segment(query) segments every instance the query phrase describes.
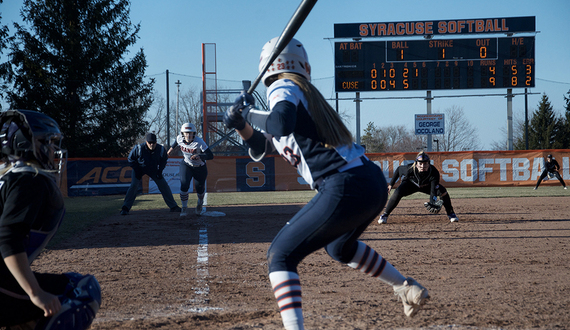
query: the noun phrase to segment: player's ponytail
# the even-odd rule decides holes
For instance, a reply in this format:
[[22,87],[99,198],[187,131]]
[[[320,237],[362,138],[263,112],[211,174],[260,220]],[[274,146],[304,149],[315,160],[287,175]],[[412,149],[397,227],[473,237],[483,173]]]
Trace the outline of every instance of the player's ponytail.
[[310,114],[316,125],[317,133],[326,147],[331,148],[346,145],[351,146],[353,141],[352,135],[338,114],[329,104],[324,98],[317,88],[312,85],[308,80],[298,74],[290,73],[280,73],[277,79],[288,79],[292,81],[301,88],[308,102],[309,110]]

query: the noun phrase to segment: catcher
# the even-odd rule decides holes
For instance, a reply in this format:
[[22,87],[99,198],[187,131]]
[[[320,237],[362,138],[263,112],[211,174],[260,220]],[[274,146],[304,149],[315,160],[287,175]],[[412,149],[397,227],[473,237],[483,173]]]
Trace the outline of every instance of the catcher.
[[547,154],[546,160],[544,164],[544,169],[539,178],[534,189],[535,190],[539,187],[540,183],[548,176],[549,179],[556,177],[565,189],[567,189],[563,179],[561,177],[558,171],[559,171],[560,167],[558,163],[553,157],[550,153],[548,156]]
[[[101,304],[101,289],[98,282],[93,275],[84,275],[73,272],[59,273],[40,273],[33,270],[31,265],[57,232],[65,213],[64,199],[57,185],[57,179],[62,169],[67,153],[61,146],[62,135],[58,125],[54,119],[40,112],[25,110],[8,110],[0,113],[0,159],[3,163],[0,168],[0,329],[27,329],[44,330],[67,329],[85,330],[89,328]],[[64,269],[64,264],[56,265],[58,269]]]
[[417,155],[414,163],[406,165],[399,166],[396,170],[388,186],[388,194],[398,179],[402,176],[402,181],[389,200],[385,210],[378,221],[378,223],[383,224],[387,223],[388,216],[398,204],[402,197],[408,196],[416,192],[420,192],[431,195],[429,201],[423,204],[430,213],[439,213],[443,205],[445,207],[448,217],[451,222],[457,222],[458,218],[454,212],[449,195],[444,187],[439,182],[440,175],[438,170],[434,166],[430,164],[430,157],[423,151]]

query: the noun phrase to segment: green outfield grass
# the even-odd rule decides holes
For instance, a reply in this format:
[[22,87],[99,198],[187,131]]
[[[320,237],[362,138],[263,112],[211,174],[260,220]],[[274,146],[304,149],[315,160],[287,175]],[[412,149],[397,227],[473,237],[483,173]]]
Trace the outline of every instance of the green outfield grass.
[[[117,215],[120,211],[125,195],[112,195],[111,196],[69,197],[65,199],[67,209],[65,219],[63,224],[50,246],[59,242],[111,215]],[[315,191],[306,191],[249,192],[208,193],[207,205],[212,206],[258,204],[293,203],[306,203],[315,195]],[[448,188],[448,190],[452,199],[465,198],[490,198],[513,197],[537,197],[570,196],[570,190],[564,190],[561,185],[542,186],[536,191],[529,186],[521,187]],[[132,210],[166,209],[167,208],[160,194],[138,195]],[[426,199],[426,194],[416,193],[403,199]],[[194,206],[196,202],[196,194],[189,194],[189,205]],[[179,202],[178,194],[174,198]]]

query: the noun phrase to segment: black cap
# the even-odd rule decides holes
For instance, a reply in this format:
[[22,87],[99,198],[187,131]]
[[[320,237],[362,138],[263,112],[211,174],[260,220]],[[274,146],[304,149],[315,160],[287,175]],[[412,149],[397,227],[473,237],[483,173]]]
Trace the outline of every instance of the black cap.
[[547,158],[552,158],[552,156],[553,155],[549,154],[548,153]]
[[148,133],[145,138],[147,142],[151,143],[155,143],[157,142],[157,138],[155,134],[153,133]]

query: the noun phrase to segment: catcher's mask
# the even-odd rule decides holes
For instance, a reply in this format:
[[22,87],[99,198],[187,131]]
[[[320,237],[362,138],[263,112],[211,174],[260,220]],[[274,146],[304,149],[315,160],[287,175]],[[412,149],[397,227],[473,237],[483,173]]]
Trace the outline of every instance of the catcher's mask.
[[8,110],[0,114],[0,139],[2,159],[5,161],[12,162],[20,160],[25,161],[37,161],[42,168],[60,173],[67,156],[67,151],[61,148],[61,141],[63,137],[58,124],[54,119],[40,112],[27,110]]

